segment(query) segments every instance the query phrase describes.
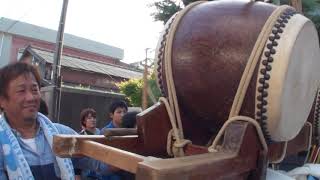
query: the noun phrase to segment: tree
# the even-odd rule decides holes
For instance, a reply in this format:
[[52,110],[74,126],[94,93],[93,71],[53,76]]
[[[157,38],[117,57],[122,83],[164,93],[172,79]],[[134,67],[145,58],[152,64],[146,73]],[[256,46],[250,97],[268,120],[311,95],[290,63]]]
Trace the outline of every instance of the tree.
[[186,6],[191,3],[193,2],[200,1],[198,0],[182,0],[182,1],[184,5],[185,6]]
[[198,0],[182,0],[183,4],[183,5],[178,4],[171,0],[160,0],[148,6],[153,7],[157,8],[156,9],[156,12],[152,13],[151,16],[153,16],[154,20],[157,21],[161,21],[165,24],[170,18],[173,15],[184,7],[193,2],[200,1]]
[[[131,106],[141,107],[142,103],[142,96],[143,80],[141,79],[130,79],[130,80],[119,83],[117,85],[119,88],[121,93],[125,94],[126,98],[129,102]],[[153,105],[159,98],[161,95],[160,89],[158,87],[156,82],[156,78],[155,73],[152,73],[152,74],[148,79],[148,105],[149,106]]]
[[180,10],[181,10],[182,7],[174,2],[170,0],[163,0],[161,1],[157,1],[150,5],[151,7],[155,7],[156,8],[156,12],[151,14],[153,17],[155,21],[161,21],[165,24],[170,18],[173,15]]
[[[161,21],[165,24],[170,18],[171,16],[183,8],[180,4],[177,5],[176,3],[171,0],[160,0],[150,5],[156,7],[156,12],[155,12],[151,14],[153,17],[155,21]],[[320,4],[318,0],[302,0],[303,14],[311,20],[312,20],[315,25],[318,32],[319,34],[320,32]],[[274,3],[277,4],[280,2],[280,4],[290,4],[290,0],[273,0]],[[197,1],[199,0],[182,0],[184,6],[185,6],[193,2]]]
[[127,81],[126,81],[116,84],[119,88],[121,93],[125,94],[126,98],[131,106],[133,106],[140,107],[142,103],[142,98],[141,100],[142,94],[142,88],[143,86],[142,79],[131,79]]

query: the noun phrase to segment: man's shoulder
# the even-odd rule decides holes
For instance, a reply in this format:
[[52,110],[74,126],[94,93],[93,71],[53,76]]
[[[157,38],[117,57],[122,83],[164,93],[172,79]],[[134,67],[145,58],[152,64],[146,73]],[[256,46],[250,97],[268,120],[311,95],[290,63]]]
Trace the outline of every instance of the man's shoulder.
[[105,131],[108,129],[115,128],[111,120],[106,126],[101,129],[99,133],[100,135],[104,135]]
[[104,127],[107,128],[115,128],[115,127],[112,121],[111,121]]
[[57,123],[53,123],[55,127],[56,127],[59,132],[59,133],[64,134],[77,134],[76,131],[75,131],[71,128],[65,125]]

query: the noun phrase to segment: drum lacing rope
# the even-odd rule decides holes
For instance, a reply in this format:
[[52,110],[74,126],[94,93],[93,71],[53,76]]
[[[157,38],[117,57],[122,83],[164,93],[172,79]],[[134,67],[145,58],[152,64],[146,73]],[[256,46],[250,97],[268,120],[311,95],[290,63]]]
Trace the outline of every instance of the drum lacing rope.
[[284,5],[278,7],[269,17],[264,25],[252,50],[244,71],[239,84],[228,119],[220,130],[218,134],[212,144],[208,149],[209,152],[215,152],[217,151],[216,147],[220,139],[226,128],[231,122],[238,121],[247,121],[255,126],[261,143],[263,147],[264,151],[268,152],[268,147],[262,131],[260,126],[257,121],[249,117],[243,116],[238,116],[242,106],[243,101],[253,74],[255,68],[266,43],[269,35],[272,31],[272,29],[278,17],[287,9],[292,7]]
[[[169,155],[177,157],[184,156],[184,152],[183,147],[192,141],[184,139],[183,129],[181,120],[179,107],[174,83],[173,78],[171,62],[172,50],[172,45],[174,36],[177,28],[182,18],[190,9],[199,4],[204,2],[202,1],[198,1],[190,4],[181,11],[174,20],[168,34],[167,42],[165,48],[165,62],[164,60],[165,68],[165,76],[167,80],[168,100],[161,96],[160,101],[164,103],[167,110],[172,127],[172,130],[168,133],[167,144],[167,151]],[[175,141],[172,145],[172,137]]]
[[306,125],[309,126],[309,127],[311,130],[309,138],[309,144],[308,145],[309,149],[308,147],[307,157],[306,155],[304,163],[307,163],[309,155],[310,155],[311,151],[312,142],[313,132],[313,128],[311,127],[313,127],[312,123],[308,122],[306,122]]

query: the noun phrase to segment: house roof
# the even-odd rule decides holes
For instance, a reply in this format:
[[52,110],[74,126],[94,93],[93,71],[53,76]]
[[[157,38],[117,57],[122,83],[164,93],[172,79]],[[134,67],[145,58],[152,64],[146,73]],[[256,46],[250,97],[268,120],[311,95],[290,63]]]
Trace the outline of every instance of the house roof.
[[[74,57],[63,55],[61,59],[61,66],[63,66],[80,70],[104,74],[118,77],[130,79],[133,78],[141,78],[143,74],[139,72],[121,67],[115,66],[114,65],[101,63],[87,60],[76,57]],[[30,46],[24,50],[27,51],[32,54],[32,55],[45,61],[52,64],[53,63],[53,59],[54,53],[52,52],[47,51],[34,48]]]
[[[0,20],[0,31],[29,38],[36,39],[52,43],[56,42],[57,31],[38,26],[6,18],[2,17]],[[123,59],[124,54],[124,50],[119,48],[87,39],[65,33],[64,36],[64,46],[66,46],[77,49],[98,54],[105,56],[111,57],[117,59]]]

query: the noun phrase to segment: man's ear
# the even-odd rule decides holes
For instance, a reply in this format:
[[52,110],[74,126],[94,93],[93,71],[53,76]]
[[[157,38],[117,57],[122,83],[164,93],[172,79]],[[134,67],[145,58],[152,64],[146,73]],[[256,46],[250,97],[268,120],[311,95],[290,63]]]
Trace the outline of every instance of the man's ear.
[[113,113],[109,113],[109,116],[112,120],[113,118]]

